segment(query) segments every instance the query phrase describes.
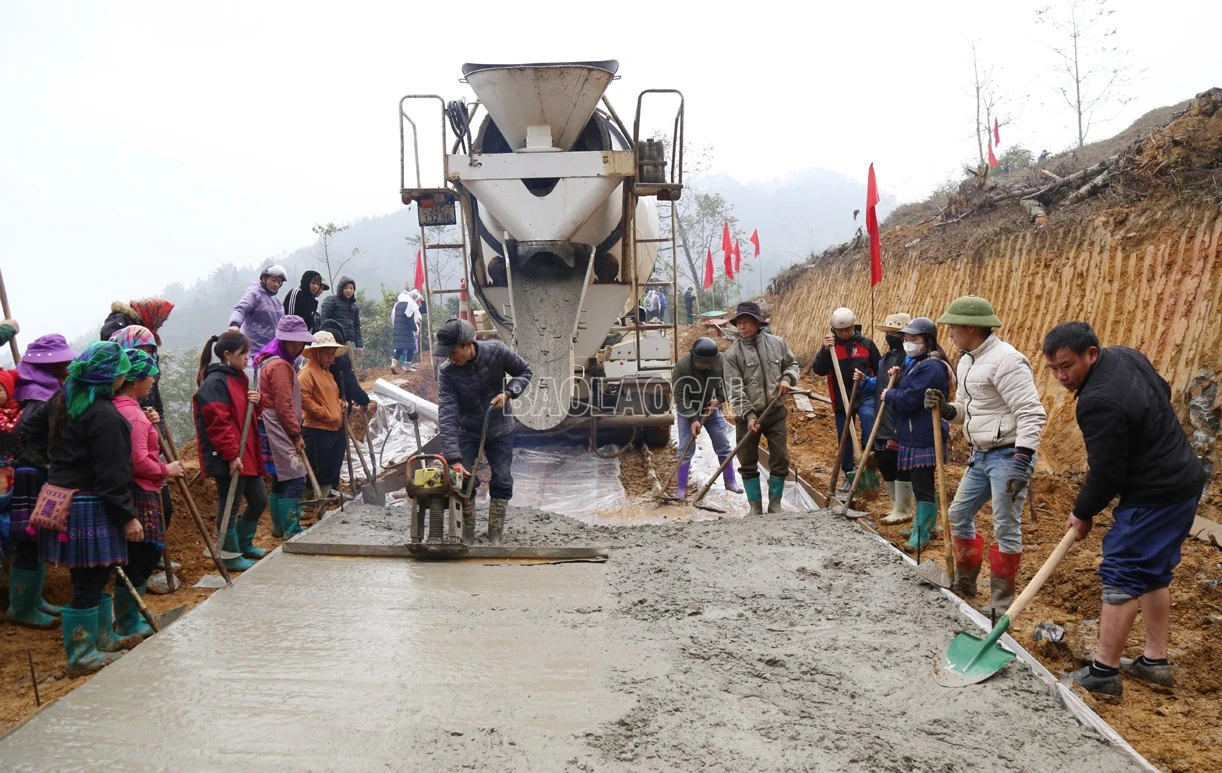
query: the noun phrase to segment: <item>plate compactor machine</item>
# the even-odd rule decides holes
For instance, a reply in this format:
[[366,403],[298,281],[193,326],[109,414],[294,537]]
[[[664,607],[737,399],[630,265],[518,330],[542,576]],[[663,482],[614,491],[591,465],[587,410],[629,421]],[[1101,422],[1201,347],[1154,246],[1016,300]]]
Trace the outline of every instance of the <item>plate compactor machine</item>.
[[451,558],[465,555],[475,540],[475,504],[467,489],[467,482],[462,474],[452,470],[446,459],[440,453],[411,456],[407,463],[407,493],[412,502],[409,551],[415,556],[429,558]]

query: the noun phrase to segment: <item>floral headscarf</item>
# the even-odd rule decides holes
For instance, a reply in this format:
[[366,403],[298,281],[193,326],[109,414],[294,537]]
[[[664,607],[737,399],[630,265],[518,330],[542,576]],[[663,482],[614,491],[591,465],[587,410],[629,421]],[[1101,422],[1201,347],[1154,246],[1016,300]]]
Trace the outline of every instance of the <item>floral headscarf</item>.
[[137,348],[141,346],[158,346],[158,342],[154,334],[147,328],[140,325],[133,325],[122,328],[111,335],[109,341],[116,343],[125,351]]
[[63,387],[69,421],[78,418],[100,397],[113,397],[113,382],[130,371],[132,364],[129,358],[117,344],[108,341],[93,343],[68,365],[68,376]]

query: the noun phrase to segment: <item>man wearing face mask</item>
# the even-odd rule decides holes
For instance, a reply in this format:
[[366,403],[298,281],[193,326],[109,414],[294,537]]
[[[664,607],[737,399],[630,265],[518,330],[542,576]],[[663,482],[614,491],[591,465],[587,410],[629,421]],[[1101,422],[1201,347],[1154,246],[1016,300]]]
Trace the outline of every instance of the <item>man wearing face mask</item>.
[[[867,377],[877,376],[881,356],[874,342],[862,335],[853,310],[843,307],[835,310],[830,317],[830,331],[825,335],[823,347],[816,356],[812,366],[813,374],[828,377],[828,386],[834,410],[838,441],[844,430],[845,422],[856,416],[860,424],[860,438],[862,442],[869,438],[875,418],[875,396],[865,390],[859,390],[850,409],[846,412],[833,369],[833,361],[840,369],[847,390],[853,380],[855,371],[860,370]],[[840,464],[844,477],[840,491],[847,491],[855,473],[855,451],[847,445]]]
[[1030,361],[993,331],[1002,324],[988,301],[974,295],[957,298],[936,322],[949,325],[952,338],[963,352],[957,367],[959,390],[952,404],[939,389],[926,392],[925,406],[940,405],[943,418],[961,426],[972,448],[968,465],[949,510],[955,560],[956,588],[965,595],[974,596],[983,553],[983,537],[976,534],[974,516],[991,497],[995,542],[989,550],[991,599],[981,610],[984,615],[1002,616],[1013,600],[1015,581],[1022,555],[1021,513],[1047,414],[1038,395]]
[[[879,401],[887,383],[887,378],[876,378],[873,392],[876,406],[883,405],[883,410],[876,412],[875,421],[878,425],[873,454],[886,485],[893,504],[891,512],[881,520],[885,524],[897,524],[909,521],[914,517],[915,506],[912,486],[908,473],[897,470],[898,443],[893,408]],[[911,315],[904,313],[895,313],[886,317],[883,324],[875,327],[884,332],[888,350],[881,358],[879,374],[888,374],[893,367],[903,368],[907,358],[904,348],[903,336],[899,331],[911,322]]]

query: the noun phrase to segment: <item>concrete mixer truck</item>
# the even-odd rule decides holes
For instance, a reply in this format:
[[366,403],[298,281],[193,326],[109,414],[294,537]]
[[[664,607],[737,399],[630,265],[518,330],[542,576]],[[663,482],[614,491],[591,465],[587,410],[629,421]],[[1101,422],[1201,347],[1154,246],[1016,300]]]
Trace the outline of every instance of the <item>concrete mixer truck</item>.
[[[619,69],[616,61],[543,64],[465,64],[463,80],[475,94],[473,102],[448,101],[437,95],[407,95],[400,101],[401,201],[417,208],[426,260],[440,260],[434,252],[461,251],[465,287],[478,299],[494,333],[529,362],[535,375],[527,392],[514,405],[515,419],[529,430],[589,430],[592,446],[628,435],[657,446],[667,443],[671,424],[669,374],[676,355],[676,323],[646,320],[637,303],[651,289],[661,289],[675,303],[675,202],[682,193],[683,97],[675,90],[653,88],[638,95],[632,130],[621,120],[604,93]],[[442,181],[431,188],[421,185],[419,138],[420,110],[437,111],[441,109]],[[666,111],[666,139],[641,138],[642,107],[647,103],[654,114],[659,106]],[[461,243],[428,242],[430,232],[460,224]],[[670,265],[669,280],[651,280],[660,253]],[[414,188],[406,177],[414,155]],[[433,294],[453,289],[429,288]]]

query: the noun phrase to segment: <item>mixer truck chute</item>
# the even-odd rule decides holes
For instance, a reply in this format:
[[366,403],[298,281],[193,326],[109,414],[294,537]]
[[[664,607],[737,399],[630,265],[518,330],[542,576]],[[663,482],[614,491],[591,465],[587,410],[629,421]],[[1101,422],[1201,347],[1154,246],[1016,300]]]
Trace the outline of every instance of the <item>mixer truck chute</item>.
[[[400,187],[403,202],[420,204],[422,235],[441,212],[424,212],[457,202],[463,226],[463,274],[497,335],[530,363],[535,376],[528,391],[514,404],[514,415],[524,427],[541,431],[579,427],[642,430],[651,445],[668,442],[671,420],[668,376],[675,357],[676,325],[644,321],[636,305],[648,288],[664,288],[677,301],[673,203],[682,193],[683,101],[677,91],[653,90],[640,94],[631,133],[604,96],[619,67],[615,61],[546,64],[466,64],[462,71],[476,101],[447,103],[438,96],[406,97],[400,102],[401,126],[410,125],[416,161],[416,188]],[[444,184],[421,189],[415,124],[403,107],[413,99],[434,100],[442,106]],[[662,142],[640,140],[641,106],[646,95],[678,96],[668,163]],[[660,249],[669,251],[670,281],[651,281]],[[666,237],[659,234],[658,199],[671,202]],[[401,179],[406,176],[407,144],[401,151]]]

